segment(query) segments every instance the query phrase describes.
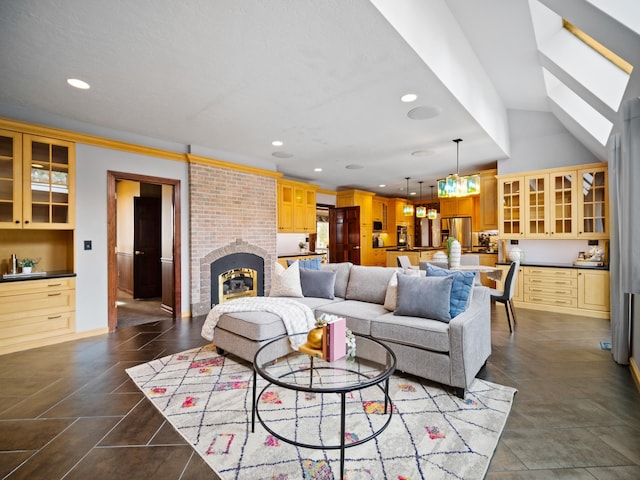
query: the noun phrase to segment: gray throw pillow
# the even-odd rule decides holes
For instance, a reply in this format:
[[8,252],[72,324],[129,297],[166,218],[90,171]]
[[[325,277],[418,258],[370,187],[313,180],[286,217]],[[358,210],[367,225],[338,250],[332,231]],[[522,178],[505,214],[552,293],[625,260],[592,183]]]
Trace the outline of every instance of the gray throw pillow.
[[411,316],[426,318],[441,321],[447,323],[451,320],[450,309],[450,300],[451,288],[454,280],[453,275],[444,277],[418,277],[403,275],[398,275],[397,307],[394,315]]
[[325,271],[302,268],[300,268],[300,281],[302,289],[302,293],[304,297],[312,297],[334,299],[334,292],[336,277],[336,271]]

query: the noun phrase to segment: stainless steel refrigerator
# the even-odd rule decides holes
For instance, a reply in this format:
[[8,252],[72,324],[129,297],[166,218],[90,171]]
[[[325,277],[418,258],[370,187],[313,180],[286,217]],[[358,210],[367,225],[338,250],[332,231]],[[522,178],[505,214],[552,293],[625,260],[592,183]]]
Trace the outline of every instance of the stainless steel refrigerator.
[[441,247],[441,221],[439,213],[435,219],[421,218],[420,223],[421,234],[420,237],[422,247]]
[[456,238],[460,243],[463,251],[472,249],[472,221],[471,217],[452,217],[448,218],[443,218],[441,225],[441,236],[443,245],[445,244],[447,239],[450,237]]

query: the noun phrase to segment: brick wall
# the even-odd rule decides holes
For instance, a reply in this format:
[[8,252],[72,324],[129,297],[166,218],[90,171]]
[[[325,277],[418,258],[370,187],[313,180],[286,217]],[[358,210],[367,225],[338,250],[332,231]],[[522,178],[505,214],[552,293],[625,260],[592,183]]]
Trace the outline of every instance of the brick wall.
[[193,316],[205,314],[210,310],[210,294],[211,290],[210,265],[216,259],[231,253],[251,253],[264,257],[265,269],[265,292],[269,292],[272,266],[277,259],[276,246],[277,222],[277,183],[276,178],[197,163],[189,163],[190,202],[190,229],[191,309]]

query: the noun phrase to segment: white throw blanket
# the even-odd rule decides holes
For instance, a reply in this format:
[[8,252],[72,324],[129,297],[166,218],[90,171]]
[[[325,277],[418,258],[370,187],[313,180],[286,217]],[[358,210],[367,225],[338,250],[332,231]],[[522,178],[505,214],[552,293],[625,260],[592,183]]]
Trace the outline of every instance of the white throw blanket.
[[214,306],[208,314],[202,329],[201,335],[209,341],[213,341],[215,328],[221,316],[226,313],[249,312],[268,312],[280,316],[285,326],[287,332],[290,336],[291,347],[295,350],[307,340],[304,335],[295,335],[294,334],[307,332],[315,326],[315,318],[313,312],[308,306],[289,298],[267,297],[243,297]]

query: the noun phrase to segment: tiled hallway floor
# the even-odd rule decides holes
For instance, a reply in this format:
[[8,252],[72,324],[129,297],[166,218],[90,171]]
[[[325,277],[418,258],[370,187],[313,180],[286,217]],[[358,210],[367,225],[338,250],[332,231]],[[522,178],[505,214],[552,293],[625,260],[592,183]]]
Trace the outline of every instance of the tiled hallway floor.
[[[98,480],[147,479],[216,479],[215,475],[144,397],[129,379],[124,370],[131,366],[207,343],[199,336],[203,318],[185,321],[164,320],[119,329],[116,333],[8,355],[0,356],[0,478],[21,479],[94,479]],[[500,304],[493,312],[493,353],[480,377],[518,389],[511,415],[489,469],[487,479],[518,479],[607,480],[640,478],[640,396],[627,368],[613,363],[610,352],[601,350],[600,341],[610,341],[609,321],[518,309],[519,324],[513,336],[509,335],[503,309]]]

